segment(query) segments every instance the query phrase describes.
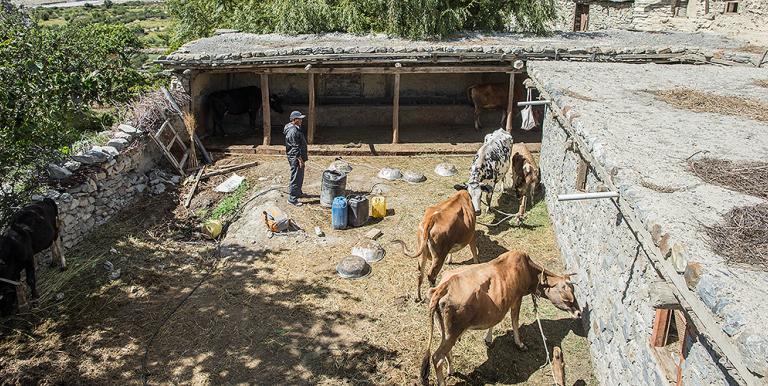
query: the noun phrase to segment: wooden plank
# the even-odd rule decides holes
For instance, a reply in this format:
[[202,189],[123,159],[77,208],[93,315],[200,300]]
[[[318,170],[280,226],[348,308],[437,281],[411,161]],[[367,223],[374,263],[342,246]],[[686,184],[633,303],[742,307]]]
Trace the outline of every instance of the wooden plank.
[[506,131],[511,133],[513,129],[513,111],[515,111],[514,102],[514,95],[515,77],[515,73],[510,74],[509,86],[508,103],[506,109]]
[[184,207],[188,208],[191,203],[191,201],[195,194],[197,187],[198,186],[201,179],[201,177],[204,172],[207,165],[205,165],[201,168],[200,168],[194,178],[194,182],[190,192],[185,200]]
[[515,70],[510,66],[470,66],[472,67],[458,66],[412,67],[402,67],[398,68],[392,67],[313,67],[308,71],[301,67],[286,67],[266,68],[262,65],[247,66],[243,65],[235,68],[217,69],[209,71],[213,73],[222,73],[245,72],[261,74],[290,74],[303,73],[326,74],[390,74],[403,73],[407,74],[412,73],[432,74],[451,73],[507,73],[511,72],[520,73],[523,71]]
[[262,103],[263,125],[263,145],[270,145],[271,141],[271,118],[270,113],[269,90],[269,83],[267,74],[261,74],[260,78],[261,82]]
[[586,187],[586,183],[588,168],[588,164],[580,155],[577,167],[577,173],[575,187],[576,190],[584,192]]
[[213,160],[211,156],[207,150],[203,145],[202,142],[195,132],[193,136],[196,145],[201,152],[202,155],[205,162],[209,164],[213,162]]
[[396,73],[394,76],[393,103],[393,136],[392,143],[394,144],[399,143],[399,112],[400,90],[400,74]]
[[316,122],[316,105],[315,82],[315,78],[314,73],[309,73],[308,76],[309,105],[308,128],[308,133],[307,140],[308,144],[314,144],[314,137]]
[[[654,243],[651,233],[645,228],[630,204],[626,200],[621,199],[614,201],[626,223],[643,248],[644,254],[663,279],[671,283],[676,296],[686,314],[699,332],[699,337],[708,341],[719,356],[724,367],[737,382],[748,385],[758,385],[757,381],[746,365],[741,352],[730,338],[726,336],[709,309],[698,296],[689,289],[682,275],[678,274],[675,268]],[[562,129],[579,145],[579,149],[589,149],[585,141],[578,135],[567,117],[556,103],[552,103],[550,106]],[[612,181],[611,174],[588,152],[582,152],[582,157],[589,162],[595,174],[609,190],[619,191]],[[531,77],[540,93],[545,99],[555,101],[535,77]]]
[[250,162],[226,168],[208,173],[203,175],[201,179],[206,179],[215,176],[228,173],[258,165],[258,161]]
[[665,346],[667,342],[667,338],[670,326],[671,316],[671,310],[665,309],[657,309],[653,324],[652,332],[650,340],[652,347],[661,347]]

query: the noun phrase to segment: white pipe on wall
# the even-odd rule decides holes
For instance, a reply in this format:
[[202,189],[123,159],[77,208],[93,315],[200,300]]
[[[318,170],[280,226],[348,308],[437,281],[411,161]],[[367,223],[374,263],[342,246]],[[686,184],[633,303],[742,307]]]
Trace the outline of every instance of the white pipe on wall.
[[564,194],[558,195],[558,200],[561,201],[584,200],[592,199],[613,198],[619,198],[619,192],[610,192],[594,192],[582,193]]

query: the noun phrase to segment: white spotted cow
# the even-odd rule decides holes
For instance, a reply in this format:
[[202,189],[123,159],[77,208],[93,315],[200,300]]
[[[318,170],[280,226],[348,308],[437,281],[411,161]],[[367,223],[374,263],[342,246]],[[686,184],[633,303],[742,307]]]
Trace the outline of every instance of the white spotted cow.
[[502,192],[504,189],[504,180],[510,166],[511,150],[513,142],[510,134],[501,128],[485,136],[484,142],[478,151],[471,166],[469,178],[466,184],[455,185],[455,189],[465,189],[469,192],[476,215],[481,213],[482,192],[486,192],[488,195],[489,212],[494,190],[497,183],[501,182]]

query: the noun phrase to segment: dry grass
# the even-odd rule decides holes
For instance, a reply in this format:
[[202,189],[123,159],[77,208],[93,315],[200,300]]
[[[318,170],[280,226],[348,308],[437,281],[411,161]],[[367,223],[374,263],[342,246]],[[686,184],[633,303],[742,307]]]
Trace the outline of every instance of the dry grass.
[[706,157],[689,161],[689,166],[693,173],[705,182],[725,187],[732,190],[764,198],[768,198],[768,162],[735,162],[719,159]]
[[[154,132],[159,129],[161,125],[166,119],[177,115],[172,109],[168,101],[161,90],[155,90],[143,94],[135,101],[127,106],[130,121],[138,128],[145,131]],[[185,105],[190,102],[187,94],[180,90],[169,91],[180,107],[183,111]]]
[[768,122],[768,103],[753,99],[733,96],[724,96],[690,89],[680,88],[675,89],[656,91],[651,92],[659,99],[679,109],[685,109],[697,112],[706,112],[750,118],[759,121]]
[[756,206],[734,208],[724,215],[724,224],[705,228],[709,237],[711,248],[717,253],[726,257],[730,263],[742,264],[768,271],[768,212],[768,204],[761,204]]
[[768,88],[768,79],[759,79],[754,81],[754,84],[761,87]]
[[[395,213],[381,221],[356,229],[331,230],[329,211],[314,204],[297,208],[276,202],[307,230],[319,225],[327,235],[322,241],[310,231],[308,237],[273,237],[268,244],[246,244],[240,257],[225,257],[217,263],[215,271],[162,328],[148,356],[149,383],[159,384],[412,384],[428,339],[426,305],[414,302],[416,261],[404,256],[388,242],[399,237],[414,247],[416,229],[425,207],[453,194],[452,186],[463,179],[472,156],[464,157],[346,157],[355,167],[347,182],[348,191],[369,191],[381,166],[422,171],[429,179],[420,185],[389,181],[388,205]],[[172,213],[179,199],[170,195],[163,201],[123,214],[69,255],[73,270],[86,263],[67,283],[62,305],[48,299],[57,291],[48,288],[40,308],[53,309],[1,325],[14,327],[0,338],[0,378],[9,383],[53,383],[140,384],[140,359],[149,336],[154,332],[163,316],[197,283],[209,264],[210,245],[190,237],[189,226],[178,226]],[[454,348],[454,364],[459,375],[448,378],[449,384],[510,384],[549,385],[552,381],[547,369],[539,369],[546,359],[529,299],[524,300],[521,315],[521,334],[530,350],[522,354],[513,347],[509,317],[494,331],[495,345],[488,349],[483,342],[484,331],[469,331]],[[528,250],[536,261],[558,272],[563,268],[544,202],[539,201],[530,211],[524,228],[505,224],[493,229],[478,226],[478,243],[481,261],[489,260],[509,248]],[[556,344],[564,350],[569,384],[582,380],[588,385],[598,384],[592,374],[588,341],[580,324],[545,301],[538,306],[550,349]],[[373,225],[385,232],[380,241],[388,251],[383,261],[373,264],[373,274],[362,280],[341,280],[335,273],[335,265]],[[239,172],[258,191],[266,186],[286,184],[288,171],[284,157],[259,157],[259,166]],[[321,172],[334,158],[313,156],[307,164],[305,192],[319,194]],[[451,178],[437,177],[432,170],[436,163],[453,161],[462,173]],[[124,270],[118,282],[106,282],[101,263],[106,257]],[[198,197],[203,201],[216,197],[206,194],[226,175],[205,180]],[[471,262],[469,250],[458,251],[449,270]],[[500,197],[500,209],[511,212],[518,208],[508,195]],[[46,285],[58,272],[43,274],[40,285]],[[482,215],[480,221],[495,222],[495,215]],[[113,245],[120,251],[116,256],[108,251]]]

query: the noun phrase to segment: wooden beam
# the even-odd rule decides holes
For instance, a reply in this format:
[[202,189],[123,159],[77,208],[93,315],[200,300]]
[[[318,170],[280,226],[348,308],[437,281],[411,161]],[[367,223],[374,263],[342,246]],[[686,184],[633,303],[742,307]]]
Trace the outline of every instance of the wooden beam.
[[392,143],[399,143],[399,112],[400,90],[400,74],[396,73],[394,76],[393,104],[393,136]]
[[588,170],[588,163],[577,153],[579,160],[577,166],[577,172],[575,188],[576,190],[584,192],[586,187],[586,182]]
[[656,312],[653,324],[652,333],[650,338],[652,347],[662,347],[666,345],[671,318],[671,310],[667,309],[656,309]]
[[189,208],[189,207],[194,196],[196,192],[197,186],[198,186],[201,179],[201,177],[204,172],[207,165],[202,165],[204,166],[200,168],[196,174],[194,178],[194,182],[190,191],[190,192],[185,200],[184,205],[185,208]]
[[[621,213],[627,225],[643,248],[644,254],[663,279],[671,283],[675,296],[680,302],[681,306],[700,334],[700,338],[705,339],[710,343],[730,375],[739,383],[750,385],[757,385],[758,381],[748,368],[740,351],[719,325],[711,311],[696,294],[690,290],[682,275],[678,274],[675,268],[655,244],[652,236],[638,217],[630,203],[623,199],[615,201],[617,208]],[[556,103],[551,103],[551,110],[562,128],[578,145],[580,149],[589,149],[585,141],[571,125],[571,121]],[[584,151],[582,156],[590,165],[596,176],[606,185],[608,189],[616,191],[617,187],[613,184],[611,175],[594,157],[591,153]],[[554,101],[553,96],[549,94],[539,81],[532,76],[537,88],[545,99]]]
[[309,106],[308,121],[308,131],[307,140],[308,144],[314,144],[314,136],[316,125],[316,102],[315,79],[315,74],[311,72],[308,75]]
[[300,73],[329,74],[381,74],[412,73],[433,73],[437,74],[444,73],[521,73],[522,71],[516,70],[509,66],[433,66],[395,67],[359,67],[359,63],[353,63],[358,65],[358,67],[313,67],[308,71],[303,67],[279,67],[269,68],[268,65],[256,65],[250,66],[246,65],[229,68],[218,68],[207,71],[213,73],[227,73],[244,72],[262,74],[296,74]]
[[260,78],[261,82],[262,103],[263,123],[263,145],[268,146],[271,142],[271,123],[269,93],[269,82],[267,74],[261,74]]
[[513,118],[514,117],[513,112],[515,108],[514,103],[514,95],[515,77],[515,73],[511,73],[509,76],[510,78],[509,82],[509,86],[508,103],[506,113],[507,113],[506,120],[506,131],[510,133],[512,132]]

